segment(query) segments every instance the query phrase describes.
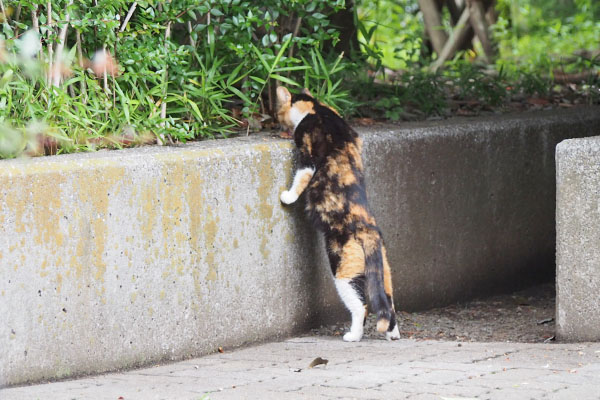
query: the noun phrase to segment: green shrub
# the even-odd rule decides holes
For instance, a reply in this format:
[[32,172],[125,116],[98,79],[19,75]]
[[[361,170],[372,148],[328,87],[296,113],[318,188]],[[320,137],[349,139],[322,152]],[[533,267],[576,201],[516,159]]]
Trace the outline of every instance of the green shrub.
[[[6,16],[0,15],[2,26],[0,33],[0,123],[12,132],[20,131],[23,139],[28,126],[44,126],[43,134],[54,139],[58,152],[122,146],[146,140],[150,133],[165,142],[226,135],[242,128],[242,119],[253,120],[254,116],[272,112],[274,87],[279,83],[298,88],[304,85],[344,110],[352,105],[340,87],[342,73],[348,71],[349,60],[324,51],[325,43],[337,43],[339,32],[330,25],[329,16],[344,6],[344,0],[268,0],[259,2],[239,0],[205,0],[139,1],[135,3],[123,0],[54,0],[48,3],[28,0],[4,1]],[[106,75],[102,69],[93,73],[91,69],[104,54],[113,55],[120,68],[112,76],[110,62]],[[62,77],[59,83],[48,71],[60,65]],[[62,55],[59,51],[62,31],[66,33]],[[20,151],[3,152],[0,148],[0,156],[7,157]],[[21,140],[22,149],[33,139]]]

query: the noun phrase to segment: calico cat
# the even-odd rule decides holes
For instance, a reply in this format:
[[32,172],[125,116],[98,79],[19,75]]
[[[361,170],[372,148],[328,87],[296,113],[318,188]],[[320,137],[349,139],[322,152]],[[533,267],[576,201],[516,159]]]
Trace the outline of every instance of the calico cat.
[[337,112],[319,102],[306,90],[294,96],[284,87],[277,87],[278,108],[277,116],[281,126],[292,131],[294,140],[299,152],[299,166],[290,189],[281,194],[280,198],[283,204],[292,204],[306,190],[306,211],[316,227],[324,232],[328,256],[337,292],[352,316],[351,329],[342,337],[346,341],[361,341],[368,300],[371,309],[377,316],[377,331],[386,333],[387,340],[399,339],[399,331],[396,322],[393,303],[391,274],[381,233],[368,207],[361,154],[362,142],[355,131],[347,125]]

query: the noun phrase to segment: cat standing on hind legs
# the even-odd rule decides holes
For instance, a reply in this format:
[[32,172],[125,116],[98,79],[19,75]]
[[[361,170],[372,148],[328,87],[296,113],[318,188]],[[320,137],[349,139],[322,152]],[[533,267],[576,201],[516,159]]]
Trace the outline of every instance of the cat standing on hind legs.
[[381,233],[368,207],[361,154],[362,142],[355,131],[332,109],[320,103],[306,91],[293,96],[285,87],[277,87],[278,113],[279,124],[293,132],[293,137],[300,154],[299,163],[291,188],[280,195],[283,204],[292,204],[306,191],[306,211],[316,227],[324,232],[329,260],[338,294],[352,315],[351,329],[342,337],[346,341],[360,341],[363,335],[363,327],[367,312],[367,303],[377,316],[377,330],[385,333],[388,340],[400,338],[393,303],[391,274]]

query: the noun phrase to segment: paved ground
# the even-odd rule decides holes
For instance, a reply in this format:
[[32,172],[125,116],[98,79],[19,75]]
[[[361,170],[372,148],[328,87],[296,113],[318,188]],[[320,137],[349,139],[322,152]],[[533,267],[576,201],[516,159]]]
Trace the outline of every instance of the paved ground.
[[[403,340],[392,342],[370,339],[356,344],[343,342],[340,338],[309,336],[216,354],[188,361],[128,372],[111,374],[77,380],[0,390],[0,400],[51,399],[109,399],[113,400],[152,399],[316,399],[470,399],[600,399],[600,343],[560,344],[484,343]],[[308,367],[317,356],[329,360],[328,364]]]

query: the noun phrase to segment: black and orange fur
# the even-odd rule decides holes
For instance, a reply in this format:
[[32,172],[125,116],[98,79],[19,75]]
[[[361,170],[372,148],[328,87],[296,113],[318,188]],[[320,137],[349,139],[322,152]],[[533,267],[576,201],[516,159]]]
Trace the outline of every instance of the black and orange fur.
[[[391,274],[381,233],[368,206],[363,167],[361,156],[362,142],[355,131],[333,110],[317,101],[307,91],[293,96],[282,86],[278,90],[278,119],[283,127],[294,130],[293,138],[299,151],[299,167],[291,190],[282,193],[282,201],[289,204],[306,191],[306,209],[311,220],[324,233],[330,264],[340,296],[352,314],[352,328],[343,339],[354,341],[360,340],[368,302],[372,312],[377,314],[377,331],[386,332],[388,340],[399,338],[393,303]],[[357,304],[362,304],[362,310],[358,309]]]

